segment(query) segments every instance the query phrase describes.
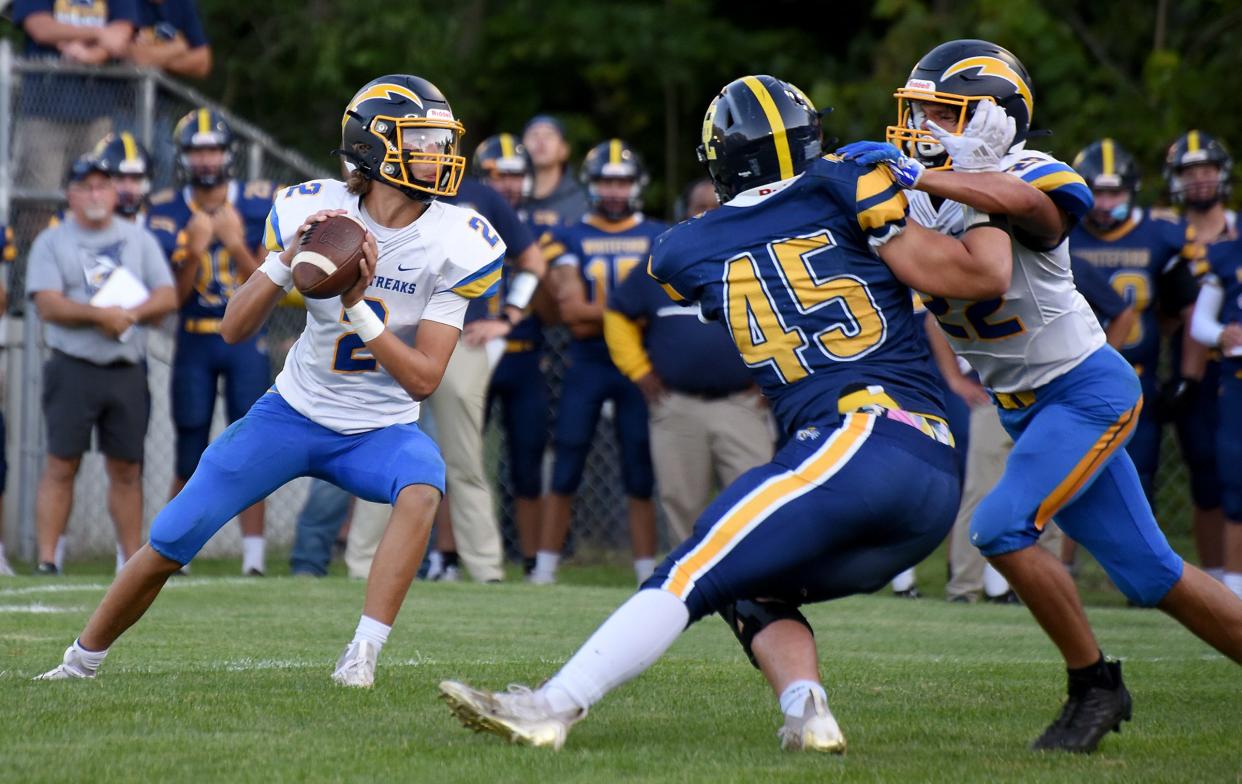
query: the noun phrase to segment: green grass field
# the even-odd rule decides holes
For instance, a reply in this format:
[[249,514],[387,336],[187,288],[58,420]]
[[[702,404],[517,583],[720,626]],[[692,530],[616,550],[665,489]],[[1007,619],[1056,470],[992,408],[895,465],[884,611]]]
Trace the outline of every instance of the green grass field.
[[463,730],[435,697],[437,682],[450,676],[501,689],[510,682],[536,683],[551,673],[627,594],[625,570],[597,568],[568,571],[572,583],[544,589],[525,585],[416,584],[381,659],[376,688],[367,692],[332,685],[330,670],[357,622],[364,586],[344,579],[236,578],[233,564],[196,564],[194,577],[174,580],[144,621],[119,642],[95,682],[31,683],[28,678],[54,665],[102,594],[106,574],[50,580],[0,577],[0,782],[71,781],[490,781],[901,781],[1242,781],[1242,671],[1157,612],[1094,605],[1089,612],[1107,650],[1126,659],[1125,674],[1135,700],[1135,719],[1091,757],[1031,754],[1025,746],[1057,712],[1065,683],[1055,652],[1022,607],[948,605],[942,601],[865,597],[811,607],[832,706],[851,744],[844,758],[781,753],[774,734],[781,720],[773,698],[719,619],[694,626],[649,673],[614,693],[576,727],[562,753],[515,747]]

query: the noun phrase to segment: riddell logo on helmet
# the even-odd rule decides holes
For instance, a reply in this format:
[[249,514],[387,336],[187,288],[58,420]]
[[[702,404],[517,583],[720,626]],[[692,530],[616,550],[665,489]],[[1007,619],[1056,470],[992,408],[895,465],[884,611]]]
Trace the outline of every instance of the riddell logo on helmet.
[[439,119],[452,121],[454,118],[451,111],[435,108],[431,108],[426,111],[426,117],[430,119]]
[[936,85],[934,81],[910,78],[906,84],[906,89],[927,92],[936,92]]

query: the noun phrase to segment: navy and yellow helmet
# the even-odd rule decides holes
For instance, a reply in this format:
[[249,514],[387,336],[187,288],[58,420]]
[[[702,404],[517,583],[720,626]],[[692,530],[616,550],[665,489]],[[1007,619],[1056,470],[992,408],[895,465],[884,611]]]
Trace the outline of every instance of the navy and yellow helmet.
[[[178,151],[177,160],[177,174],[179,181],[198,187],[213,187],[226,182],[233,176],[233,168],[236,138],[228,123],[220,113],[206,108],[199,108],[191,111],[181,118],[174,130],[174,140]],[[224,162],[218,166],[191,166],[188,153],[196,149],[219,149],[224,151]]]
[[979,100],[992,100],[1014,119],[1016,131],[1013,144],[1021,143],[1029,137],[1034,105],[1034,94],[1028,70],[1011,52],[996,44],[978,39],[960,39],[939,45],[922,57],[911,72],[905,85],[893,94],[897,100],[898,122],[886,128],[886,139],[905,153],[932,167],[948,167],[949,161],[943,147],[923,125],[921,104],[930,102],[951,106],[959,112],[956,128],[946,128],[950,132],[961,133],[973,112],[973,107]]
[[[638,152],[622,140],[615,138],[595,145],[587,154],[580,168],[579,179],[586,189],[589,203],[593,210],[611,219],[619,219],[640,211],[643,204],[643,193],[649,181],[649,176]],[[596,186],[599,181],[605,179],[626,180],[632,182],[630,192],[624,204],[610,205],[602,198]]]
[[129,191],[118,191],[117,213],[127,217],[131,217],[141,211],[150,190],[150,181],[152,170],[150,157],[143,145],[130,132],[122,132],[118,134],[108,134],[96,146],[91,154],[105,161],[113,176],[128,176],[138,178],[141,182],[139,190],[133,193]]
[[820,115],[806,95],[794,85],[768,75],[744,76],[727,84],[709,105],[702,127],[702,143],[697,149],[699,159],[706,167],[722,204],[747,189],[790,178],[800,173],[822,154],[822,125]]
[[341,148],[335,152],[345,160],[346,166],[368,178],[395,188],[413,200],[429,202],[438,196],[452,196],[456,194],[466,167],[466,159],[458,152],[465,129],[455,118],[447,100],[434,84],[417,76],[393,73],[368,82],[352,97],[343,114]]
[[[1231,190],[1232,158],[1223,142],[1202,131],[1191,130],[1176,140],[1170,147],[1167,154],[1163,174],[1172,200],[1176,203],[1206,208],[1216,203],[1227,199]],[[1218,187],[1213,198],[1196,203],[1188,202],[1181,174],[1188,166],[1205,165],[1215,165],[1218,169]]]
[[528,153],[518,137],[510,133],[501,133],[486,138],[476,147],[472,161],[472,170],[475,177],[485,178],[493,173],[520,175],[530,175],[533,169]]
[[1139,167],[1134,157],[1119,144],[1110,138],[1104,138],[1093,142],[1078,152],[1073,161],[1072,166],[1083,178],[1091,189],[1108,189],[1125,190],[1134,194],[1139,190],[1141,177]]

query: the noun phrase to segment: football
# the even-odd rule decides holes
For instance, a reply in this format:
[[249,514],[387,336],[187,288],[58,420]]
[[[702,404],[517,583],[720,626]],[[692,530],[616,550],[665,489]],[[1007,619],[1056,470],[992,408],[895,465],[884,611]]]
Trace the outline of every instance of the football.
[[357,281],[360,274],[359,264],[362,259],[366,229],[357,219],[347,215],[335,215],[313,224],[301,237],[297,252],[290,264],[294,285],[306,298],[323,299],[339,296]]

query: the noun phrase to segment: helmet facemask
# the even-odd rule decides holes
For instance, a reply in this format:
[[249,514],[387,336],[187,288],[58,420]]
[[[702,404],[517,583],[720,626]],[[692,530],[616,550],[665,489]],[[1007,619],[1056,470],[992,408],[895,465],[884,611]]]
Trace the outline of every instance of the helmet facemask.
[[[626,167],[626,173],[613,176],[606,173],[609,165],[604,166],[605,175],[588,181],[587,186],[588,198],[595,211],[604,218],[614,221],[622,220],[642,210],[642,185],[639,179],[633,176],[632,167]],[[599,188],[601,182],[629,183],[624,196],[602,194]]]
[[[1207,211],[1228,197],[1229,175],[1226,169],[1213,161],[1204,161],[1185,164],[1175,170],[1169,181],[1169,191],[1174,202],[1198,211]],[[1196,182],[1189,183],[1186,180],[1185,173],[1190,169],[1204,170],[1208,167],[1217,170],[1212,182],[1203,182],[1196,176]]]
[[465,171],[466,159],[457,153],[464,128],[460,122],[422,117],[394,117],[381,115],[373,118],[368,130],[382,142],[385,151],[383,159],[373,176],[415,198],[456,195]]
[[925,126],[927,120],[923,104],[932,103],[952,108],[957,120],[948,127],[941,123],[936,123],[949,133],[961,135],[974,112],[974,106],[978,101],[994,99],[984,96],[965,96],[949,93],[916,89],[907,86],[899,89],[894,93],[898,108],[898,123],[886,127],[885,139],[904,154],[918,160],[930,169],[949,169],[952,163],[943,146]]

